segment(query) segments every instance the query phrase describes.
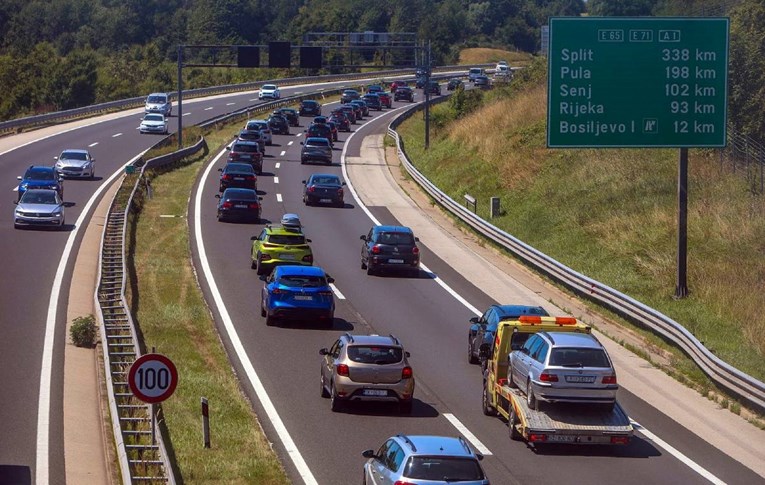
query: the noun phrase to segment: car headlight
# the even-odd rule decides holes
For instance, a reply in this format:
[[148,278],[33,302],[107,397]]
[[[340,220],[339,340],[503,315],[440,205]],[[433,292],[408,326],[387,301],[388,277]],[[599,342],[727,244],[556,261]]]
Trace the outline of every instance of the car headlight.
[[59,212],[55,212],[51,215],[54,217],[59,218],[63,217],[63,212],[61,211],[57,211]]
[[57,185],[52,185],[50,188],[53,190],[58,190],[59,188],[59,186]]
[[63,167],[63,162],[59,161],[57,161],[55,165],[58,169],[59,168]]

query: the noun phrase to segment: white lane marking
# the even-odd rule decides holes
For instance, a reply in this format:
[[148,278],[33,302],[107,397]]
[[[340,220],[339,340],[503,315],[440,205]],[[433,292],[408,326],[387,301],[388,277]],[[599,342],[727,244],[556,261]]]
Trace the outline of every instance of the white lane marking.
[[99,142],[95,142],[93,143],[88,145],[88,147],[93,147],[99,144]]
[[281,151],[280,156],[284,156],[286,152],[287,151]]
[[278,177],[274,177],[274,183],[277,184],[279,183],[279,179]]
[[290,146],[295,142],[293,141],[289,141],[287,145]]
[[277,162],[275,165],[275,169],[279,169],[280,167],[280,162]]
[[201,231],[201,218],[202,190],[211,171],[221,157],[228,152],[224,151],[220,152],[206,168],[196,193],[195,204],[195,229],[194,233],[198,248],[200,261],[205,278],[208,282],[215,304],[219,311],[226,331],[237,356],[262,406],[289,455],[306,485],[318,485],[317,481],[311,472],[268,395],[250,360],[228,312],[220,292],[214,280],[206,253]]
[[443,416],[464,436],[468,439],[478,451],[484,455],[492,455],[492,452],[460,421],[453,414],[449,413],[443,413]]
[[120,136],[124,133],[117,133],[113,135],[112,134],[112,138],[115,138]]
[[260,99],[256,98],[253,98],[248,100],[251,102],[257,101]]
[[205,110],[211,110],[215,108],[213,107],[207,107],[209,108],[205,108]]
[[[74,247],[74,243],[94,203],[99,199],[100,195],[113,181],[124,172],[124,165],[100,185],[85,205],[75,224],[74,229],[70,232],[52,284],[51,293],[48,305],[42,356],[37,415],[37,444],[35,469],[36,481],[37,485],[46,485],[50,482],[49,469],[49,449],[52,361],[55,339],[55,330],[58,311],[58,302],[66,269]],[[149,150],[145,150],[127,163],[126,165],[133,163]]]
[[183,117],[188,116],[192,113],[189,112],[187,112],[182,115]]
[[298,137],[302,136],[302,133],[298,133],[297,132],[296,137]]
[[18,185],[15,187],[14,187],[12,191],[14,192],[18,192]]
[[340,290],[333,284],[335,283],[330,283],[329,285],[332,290],[338,299],[344,300],[346,298]]
[[237,104],[234,102],[228,102],[230,103],[226,103],[226,106],[229,106]]
[[655,444],[662,448],[690,468],[712,483],[718,485],[725,485],[726,483],[699,465],[653,433],[648,430],[638,423],[630,418],[630,422],[634,428]]
[[303,94],[303,92],[301,91],[296,91],[294,94],[296,95]]
[[283,194],[277,193],[276,195],[276,199],[279,203],[283,202],[282,195]]

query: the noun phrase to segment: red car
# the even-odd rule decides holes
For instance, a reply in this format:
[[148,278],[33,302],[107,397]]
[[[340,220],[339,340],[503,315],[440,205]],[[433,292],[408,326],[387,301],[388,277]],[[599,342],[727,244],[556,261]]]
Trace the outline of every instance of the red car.
[[333,141],[338,141],[338,131],[337,124],[332,121],[327,121],[326,123],[331,129],[332,142]]
[[386,108],[392,108],[392,98],[390,93],[384,92],[378,92],[375,94],[377,94],[380,100],[382,106]]

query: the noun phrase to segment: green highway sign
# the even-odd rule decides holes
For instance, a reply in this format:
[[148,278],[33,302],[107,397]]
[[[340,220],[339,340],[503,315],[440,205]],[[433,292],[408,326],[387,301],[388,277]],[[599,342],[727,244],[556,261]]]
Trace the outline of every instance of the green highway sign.
[[688,18],[561,17],[549,19],[547,145],[552,148],[575,147],[724,147],[726,143],[728,45],[729,22],[727,18]]

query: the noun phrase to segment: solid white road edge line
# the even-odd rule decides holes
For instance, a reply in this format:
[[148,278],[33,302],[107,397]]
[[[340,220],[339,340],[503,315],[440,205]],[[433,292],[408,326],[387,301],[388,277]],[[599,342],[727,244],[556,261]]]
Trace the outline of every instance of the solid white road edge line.
[[629,419],[634,428],[655,444],[662,448],[669,453],[713,484],[720,485],[726,485],[726,483],[699,465],[653,433],[646,429],[636,421]]
[[453,414],[449,413],[443,413],[443,416],[462,434],[468,439],[478,451],[484,455],[492,455],[491,451],[471,432],[465,427],[463,423],[456,418]]
[[224,150],[219,153],[206,169],[201,179],[195,198],[195,239],[197,243],[202,271],[209,285],[216,307],[220,313],[226,332],[251,385],[281,441],[303,480],[308,485],[319,485],[308,467],[305,461],[286,428],[249,359],[226,307],[221,294],[215,283],[206,254],[204,243],[201,232],[201,209],[203,188],[211,170],[226,151]]
[[[72,253],[75,240],[91,208],[99,196],[113,181],[117,177],[124,172],[124,165],[100,185],[85,205],[75,224],[75,228],[70,232],[56,272],[51,290],[46,321],[42,358],[37,416],[37,446],[35,472],[37,485],[47,485],[50,481],[49,470],[50,399],[52,372],[52,356],[54,348],[55,331],[58,308],[58,302],[65,270]],[[131,164],[149,150],[145,150],[125,164]]]
[[[647,437],[653,440],[682,462],[711,482],[717,485],[724,485],[725,483],[713,475],[654,434],[649,431],[637,423],[631,420],[633,424],[637,428]],[[376,226],[381,224],[372,214],[359,197],[348,176],[345,160],[346,156],[346,152],[351,138],[365,127],[361,126],[346,139],[343,150],[341,154],[341,164],[342,172],[348,188],[357,204],[367,215]],[[449,286],[434,273],[429,270],[426,266],[421,264],[421,267],[433,275],[436,282],[455,298],[478,316],[482,314],[476,308]],[[470,438],[465,432],[469,433],[473,436],[466,427],[463,432],[455,423],[455,425],[469,440]],[[402,109],[402,107],[400,107],[388,112],[389,113]],[[454,423],[452,420],[447,417],[453,425]],[[448,413],[444,413],[445,418]],[[454,418],[458,423],[460,422]]]
[[334,292],[338,299],[342,299],[342,300],[346,299],[342,292],[333,284],[335,283],[330,283],[329,285],[333,292]]

